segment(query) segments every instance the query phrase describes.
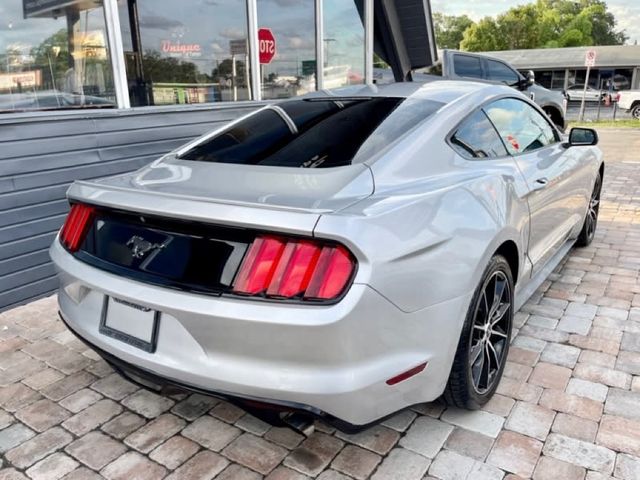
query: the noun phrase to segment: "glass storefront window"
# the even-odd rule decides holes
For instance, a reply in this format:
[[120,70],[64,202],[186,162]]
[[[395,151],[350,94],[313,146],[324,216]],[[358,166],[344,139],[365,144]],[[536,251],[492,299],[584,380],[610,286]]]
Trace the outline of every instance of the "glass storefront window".
[[316,89],[315,73],[316,69],[315,30],[315,11],[314,0],[257,0],[258,27],[270,29],[275,39],[276,47],[275,56],[269,64],[261,65],[262,95],[264,99],[285,98],[301,95]]
[[[568,82],[568,86],[579,85],[584,85],[586,78],[586,69],[581,69],[577,70],[569,70]],[[599,88],[598,81],[598,76],[599,72],[598,69],[591,69],[588,84],[591,87],[595,88]]]
[[342,0],[324,0],[323,4],[324,36],[324,88],[329,89],[354,84],[364,83],[364,64],[365,60],[364,43],[364,26],[356,6],[356,2],[346,2]]
[[246,0],[238,0],[119,0],[119,9],[131,103],[137,105],[191,104],[250,99]]
[[[540,70],[535,72],[536,82],[548,89],[557,90],[564,90],[565,70]],[[521,73],[526,76],[527,70],[522,70]]]
[[105,26],[104,9],[100,0],[3,0],[0,4],[0,112],[9,112],[34,110],[115,107],[116,103]]

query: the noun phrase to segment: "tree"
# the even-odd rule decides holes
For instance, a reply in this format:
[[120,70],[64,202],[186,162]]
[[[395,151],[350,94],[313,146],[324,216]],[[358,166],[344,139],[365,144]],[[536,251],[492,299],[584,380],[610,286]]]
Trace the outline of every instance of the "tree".
[[[232,74],[233,70],[233,59],[228,58],[221,61],[217,66],[213,68],[211,76],[214,80],[220,77],[230,78]],[[245,78],[246,70],[244,61],[236,60],[236,76],[239,78]]]
[[69,48],[68,33],[66,27],[53,34],[31,49],[30,55],[33,59],[34,68],[41,68],[43,86],[45,89],[62,88],[58,84],[62,83],[68,69],[73,67],[73,62],[69,52]]
[[470,26],[464,31],[461,49],[475,51],[562,47],[601,45],[615,45],[624,43],[627,38],[623,31],[617,31],[615,17],[607,9],[606,3],[602,0],[536,0],[538,2],[514,7],[494,18],[488,17]]
[[463,39],[460,44],[460,49],[471,51],[488,51],[503,50],[508,48],[503,38],[500,38],[499,26],[495,19],[491,17],[485,17],[465,30],[463,35]]
[[457,16],[451,15],[445,15],[441,13],[433,13],[433,19],[436,41],[439,48],[446,49],[459,49],[465,30],[475,23],[466,15]]
[[142,59],[145,78],[148,82],[159,83],[206,83],[211,81],[210,76],[200,73],[195,63],[172,57],[165,57],[159,51],[150,49],[145,51]]

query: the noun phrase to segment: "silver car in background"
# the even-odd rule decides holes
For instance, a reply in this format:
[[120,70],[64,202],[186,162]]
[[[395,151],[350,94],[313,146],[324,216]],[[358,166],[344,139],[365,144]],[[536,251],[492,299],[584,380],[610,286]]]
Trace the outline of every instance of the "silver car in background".
[[323,92],[266,106],[169,154],[137,172],[94,181],[78,181],[67,191],[72,209],[50,252],[60,277],[59,305],[65,324],[123,374],[141,384],[158,390],[174,386],[224,397],[268,421],[306,427],[317,416],[345,431],[356,431],[409,406],[442,397],[454,405],[475,410],[492,397],[504,368],[515,313],[575,243],[587,246],[594,237],[604,165],[593,129],[574,129],[566,139],[533,101],[509,87],[461,81],[437,81],[424,84],[407,83]]
[[568,101],[580,101],[584,98],[585,101],[590,102],[598,102],[602,100],[604,96],[604,92],[589,86],[585,87],[584,85],[572,85],[565,90],[565,94]]

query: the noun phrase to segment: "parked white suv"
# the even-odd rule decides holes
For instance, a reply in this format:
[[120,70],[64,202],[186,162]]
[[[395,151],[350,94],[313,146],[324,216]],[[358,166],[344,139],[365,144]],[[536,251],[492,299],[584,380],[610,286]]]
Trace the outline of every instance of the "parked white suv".
[[640,120],[640,90],[628,90],[624,91],[620,91],[618,95],[618,107],[630,113],[633,118]]

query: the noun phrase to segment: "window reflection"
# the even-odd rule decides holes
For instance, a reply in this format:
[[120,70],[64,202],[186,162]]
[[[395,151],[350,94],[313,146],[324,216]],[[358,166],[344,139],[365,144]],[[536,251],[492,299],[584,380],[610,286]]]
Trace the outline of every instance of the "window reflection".
[[189,104],[211,102],[245,100],[251,98],[248,77],[247,17],[245,0],[191,0],[178,2],[171,0],[119,0],[119,7],[131,101],[133,105]]
[[324,88],[329,89],[354,84],[364,83],[364,27],[356,6],[356,2],[340,0],[324,0],[323,6],[324,24]]
[[71,109],[87,107],[115,107],[115,96],[105,28],[104,12],[101,0],[81,1],[55,1],[41,2],[34,0],[3,0],[0,5],[0,112],[42,109]]
[[475,112],[466,120],[463,123],[451,138],[451,143],[454,149],[464,157],[485,158],[489,157],[493,158],[507,155],[507,151],[493,126],[487,118],[484,112],[480,110]]
[[525,102],[515,99],[509,98],[495,101],[485,109],[487,115],[501,136],[510,154],[517,154],[537,150],[558,141],[557,135],[546,119],[536,110]]
[[276,53],[272,61],[268,64],[261,65],[262,97],[266,99],[285,98],[304,94],[316,90],[315,76],[316,66],[315,43],[315,11],[314,0],[257,0],[258,27],[270,29],[276,41]]

